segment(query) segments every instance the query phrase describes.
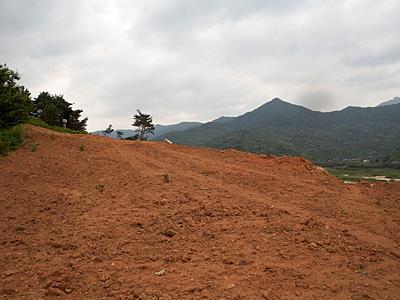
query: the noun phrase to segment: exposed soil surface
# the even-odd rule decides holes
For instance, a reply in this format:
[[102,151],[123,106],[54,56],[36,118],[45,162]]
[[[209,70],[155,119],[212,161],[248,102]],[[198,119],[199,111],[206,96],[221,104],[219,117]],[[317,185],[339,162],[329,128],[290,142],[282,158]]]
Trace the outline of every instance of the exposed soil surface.
[[[244,153],[231,150],[221,151],[150,142],[118,141],[96,136],[70,135],[27,126],[28,140],[26,144],[0,161],[0,297],[14,299],[235,299],[400,299],[400,183],[362,183],[347,185],[302,158],[274,157]],[[31,143],[37,143],[37,151],[32,151]]]

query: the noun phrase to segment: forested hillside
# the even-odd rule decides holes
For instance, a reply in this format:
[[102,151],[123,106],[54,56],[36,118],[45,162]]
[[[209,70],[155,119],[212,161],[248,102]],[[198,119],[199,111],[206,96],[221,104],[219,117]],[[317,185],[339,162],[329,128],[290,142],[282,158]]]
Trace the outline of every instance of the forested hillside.
[[271,101],[250,112],[223,122],[213,121],[190,130],[179,132],[170,132],[163,135],[159,139],[166,137],[176,143],[219,148],[231,148],[258,153],[301,155],[319,162],[331,160],[358,159],[383,159],[396,153],[400,150],[400,104],[385,106],[363,108],[359,107],[348,107],[340,111],[328,112],[317,112],[276,98]]

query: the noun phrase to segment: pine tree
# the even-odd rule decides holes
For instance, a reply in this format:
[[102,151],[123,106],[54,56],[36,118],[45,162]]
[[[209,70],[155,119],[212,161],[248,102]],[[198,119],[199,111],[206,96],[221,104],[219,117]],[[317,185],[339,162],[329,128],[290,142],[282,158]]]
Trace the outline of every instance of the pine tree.
[[112,127],[111,123],[106,129],[102,131],[103,135],[106,135],[104,136],[111,134],[114,130]]
[[137,114],[134,115],[134,123],[131,125],[139,128],[136,130],[138,133],[138,139],[140,140],[144,140],[145,138],[145,134],[148,133],[154,134],[154,131],[155,127],[153,123],[152,117],[148,114],[143,113],[139,110],[137,110]]

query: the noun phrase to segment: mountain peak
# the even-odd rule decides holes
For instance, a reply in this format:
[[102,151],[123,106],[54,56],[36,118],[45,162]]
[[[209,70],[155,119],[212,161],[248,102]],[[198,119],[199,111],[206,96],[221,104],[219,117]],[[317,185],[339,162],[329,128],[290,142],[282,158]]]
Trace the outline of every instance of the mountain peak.
[[387,101],[385,101],[383,102],[378,105],[379,106],[385,106],[389,105],[398,104],[400,103],[400,97],[397,96],[392,99]]
[[276,97],[274,98],[269,102],[274,103],[281,103],[286,101],[280,100],[282,99]]
[[274,98],[268,102],[264,103],[267,105],[269,104],[273,104],[277,105],[275,104],[285,105],[296,106],[296,105],[289,102],[283,100],[279,98],[276,97]]
[[297,105],[291,103],[283,100],[279,98],[276,97],[262,105],[260,108],[272,108],[270,107],[283,108],[296,107]]

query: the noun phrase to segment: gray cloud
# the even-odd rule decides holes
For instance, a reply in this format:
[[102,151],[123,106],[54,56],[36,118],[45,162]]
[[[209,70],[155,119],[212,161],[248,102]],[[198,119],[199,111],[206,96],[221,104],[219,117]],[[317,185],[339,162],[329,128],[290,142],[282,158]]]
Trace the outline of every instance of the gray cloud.
[[274,97],[278,97],[319,110],[339,109],[349,105],[368,106],[400,94],[400,58],[398,54],[400,47],[400,5],[397,0],[376,1],[368,0],[328,1],[216,0],[186,1],[182,0],[100,1],[90,0],[54,1],[2,0],[0,4],[0,58],[11,67],[19,70],[23,76],[23,82],[35,95],[43,90],[63,94],[78,107],[83,108],[89,118],[89,129],[102,128],[111,123],[116,127],[129,127],[136,108],[152,113],[156,122],[165,123],[193,120],[206,121],[222,115],[237,115],[255,107]]
[[360,56],[347,57],[343,61],[344,64],[354,67],[374,67],[384,65],[391,65],[400,63],[400,35],[398,41],[397,39],[395,44],[394,42],[393,45],[388,47],[387,43],[385,43],[385,47],[377,53],[366,53]]

